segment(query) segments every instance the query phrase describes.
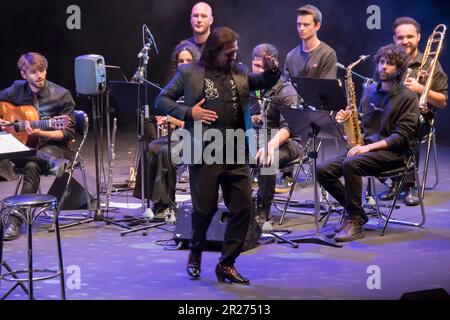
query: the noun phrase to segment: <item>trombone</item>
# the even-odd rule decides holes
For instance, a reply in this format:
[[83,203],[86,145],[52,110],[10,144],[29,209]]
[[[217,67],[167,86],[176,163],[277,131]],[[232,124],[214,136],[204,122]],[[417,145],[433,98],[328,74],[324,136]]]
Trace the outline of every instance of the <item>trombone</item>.
[[[428,107],[428,95],[432,85],[436,66],[441,51],[447,27],[443,24],[439,24],[434,29],[428,40],[427,45],[422,60],[421,66],[419,67],[416,79],[418,82],[420,78],[426,79],[423,92],[420,97],[418,105],[421,114],[420,118],[422,125],[426,127],[428,131],[426,138],[426,152],[422,183],[420,192],[423,200],[425,190],[429,164],[432,143],[434,148],[434,160],[436,175],[436,179],[432,188],[436,187],[439,181],[436,144],[434,136],[434,114]],[[428,119],[428,125],[425,125],[425,119]],[[423,131],[425,128],[421,128]]]
[[428,39],[427,45],[423,56],[421,65],[418,70],[417,77],[416,81],[421,78],[426,80],[423,91],[420,97],[419,102],[419,108],[420,112],[424,115],[428,114],[430,110],[429,109],[427,104],[428,100],[428,95],[431,87],[433,83],[433,77],[440,52],[441,52],[444,39],[447,27],[443,24],[438,24],[434,29],[432,33]]

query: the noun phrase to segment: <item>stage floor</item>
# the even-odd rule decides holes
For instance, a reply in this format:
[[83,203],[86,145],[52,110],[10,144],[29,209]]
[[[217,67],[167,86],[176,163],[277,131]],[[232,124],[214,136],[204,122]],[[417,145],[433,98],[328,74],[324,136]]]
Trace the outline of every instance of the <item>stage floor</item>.
[[[120,236],[121,228],[101,222],[95,222],[63,230],[62,237],[67,294],[68,299],[98,300],[109,299],[215,300],[338,299],[399,299],[403,293],[407,292],[440,288],[450,291],[450,147],[439,147],[440,181],[436,189],[427,191],[425,201],[427,221],[423,228],[417,228],[390,224],[386,235],[381,238],[379,229],[372,223],[366,227],[366,238],[349,243],[344,243],[342,249],[314,244],[299,244],[299,248],[295,249],[284,243],[273,243],[261,245],[242,254],[236,265],[239,271],[250,279],[251,286],[220,284],[215,279],[214,270],[220,254],[216,251],[205,252],[202,264],[202,277],[196,282],[188,278],[185,269],[188,250],[173,250],[172,242],[174,225],[166,225],[151,229],[145,237],[141,232]],[[56,242],[54,234],[47,232],[48,220],[38,220],[34,233],[34,254],[36,267],[57,268]],[[114,182],[123,181],[127,178],[135,146],[134,135],[123,133],[117,138],[117,158],[114,164]],[[141,217],[140,200],[132,197],[132,191],[112,194],[112,206],[119,207],[110,211],[109,216],[119,218],[125,215]],[[26,268],[26,238],[23,234],[20,239],[4,243],[4,259],[15,269]],[[312,216],[288,214],[282,227],[292,229],[294,235],[312,234],[315,229]],[[37,299],[59,299],[58,279],[52,279],[35,283],[35,294]],[[406,207],[401,202],[401,208],[395,211],[395,217],[403,219],[419,219],[420,207]],[[297,186],[294,198],[302,200],[313,200],[311,186],[304,188]],[[12,194],[17,181],[0,182],[0,199]],[[94,173],[93,150],[91,140],[84,154],[89,173]],[[339,218],[339,214],[333,214],[323,233],[330,234]],[[24,292],[17,288],[9,299],[26,299]],[[52,177],[44,177],[42,186],[44,193],[52,183]],[[10,284],[2,280],[0,290],[1,295],[8,291]],[[281,213],[272,207],[272,216],[277,223]],[[326,151],[328,155],[336,152],[331,144]],[[434,182],[434,172],[431,167],[429,181]]]

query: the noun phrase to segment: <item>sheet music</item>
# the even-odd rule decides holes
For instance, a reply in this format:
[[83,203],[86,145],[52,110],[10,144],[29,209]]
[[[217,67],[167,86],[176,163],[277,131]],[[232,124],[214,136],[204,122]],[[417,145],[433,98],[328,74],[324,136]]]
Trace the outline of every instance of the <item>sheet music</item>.
[[13,135],[5,133],[6,132],[0,132],[0,154],[19,152],[32,150],[26,146],[16,139]]

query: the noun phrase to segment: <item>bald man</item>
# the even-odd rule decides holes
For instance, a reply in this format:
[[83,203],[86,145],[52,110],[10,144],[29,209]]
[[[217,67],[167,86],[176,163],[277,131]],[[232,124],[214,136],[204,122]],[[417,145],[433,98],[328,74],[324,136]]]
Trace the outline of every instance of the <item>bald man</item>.
[[199,2],[192,7],[190,22],[193,33],[193,37],[186,40],[191,42],[196,45],[198,49],[202,52],[205,43],[211,31],[210,30],[212,24],[214,20],[212,14],[212,9],[210,5],[204,2]]

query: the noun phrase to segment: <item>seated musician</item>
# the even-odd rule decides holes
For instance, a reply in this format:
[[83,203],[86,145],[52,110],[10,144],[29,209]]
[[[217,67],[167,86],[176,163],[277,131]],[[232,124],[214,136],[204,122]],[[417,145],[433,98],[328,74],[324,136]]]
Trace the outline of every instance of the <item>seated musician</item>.
[[[149,180],[149,190],[146,191],[146,198],[151,200],[153,204],[153,211],[155,215],[164,215],[171,214],[176,206],[175,200],[176,186],[176,168],[169,157],[168,136],[164,136],[151,142],[148,147],[147,168],[147,176]],[[183,41],[176,46],[172,55],[172,66],[171,73],[174,75],[179,65],[195,62],[199,60],[200,54],[195,45],[188,41]],[[172,128],[184,126],[184,122],[173,117],[157,116],[156,118],[159,125],[171,125]],[[141,198],[141,170],[137,170],[136,185],[133,195],[138,198]]]
[[[24,169],[24,177],[21,194],[37,193],[40,182],[40,175],[52,172],[60,176],[64,170],[65,158],[70,158],[70,151],[67,144],[74,139],[75,131],[72,116],[75,104],[70,91],[52,82],[46,80],[48,63],[45,57],[39,53],[29,52],[24,54],[19,58],[17,66],[24,80],[15,81],[10,87],[0,91],[0,101],[5,101],[18,106],[30,105],[35,109],[40,118],[66,115],[70,116],[67,128],[60,130],[44,130],[31,128],[29,121],[25,118],[25,130],[30,138],[38,138],[36,157],[17,160],[13,160],[16,166]],[[22,222],[18,217],[12,216],[11,223],[5,233],[4,240],[14,240],[20,236]],[[12,133],[14,127],[2,127],[5,132]]]
[[[297,158],[301,153],[300,137],[291,135],[291,131],[287,123],[281,114],[279,108],[281,106],[297,106],[298,100],[297,92],[291,83],[281,76],[276,85],[272,88],[259,93],[259,97],[270,99],[270,103],[267,112],[267,129],[279,129],[278,133],[272,137],[268,137],[268,158],[272,157],[275,150],[279,151],[279,167],[282,168],[288,163]],[[276,182],[276,175],[269,175],[265,174],[258,177],[257,213],[256,218],[260,221],[270,217],[270,208],[274,197]],[[252,55],[252,72],[256,74],[260,74],[264,71],[262,57],[267,54],[278,60],[278,49],[272,45],[267,43],[263,43],[254,47]],[[263,121],[263,117],[260,111],[259,114],[253,114],[252,121],[254,126],[261,126]],[[264,163],[264,146],[257,152],[257,157]],[[261,106],[263,100],[259,100],[254,104]]]
[[[394,169],[404,165],[404,160],[412,152],[411,148],[415,140],[415,134],[418,123],[418,96],[402,84],[401,80],[407,68],[407,58],[402,47],[391,44],[379,49],[375,57],[376,67],[375,77],[377,82],[365,88],[361,101],[361,110],[363,110],[362,127],[364,134],[363,145],[354,146],[343,154],[319,164],[317,170],[317,181],[345,208],[346,216],[341,225],[336,228],[337,235],[334,240],[342,242],[356,240],[364,237],[363,226],[368,220],[363,208],[361,199],[362,189],[362,176],[373,176],[385,171]],[[340,110],[336,116],[336,120],[341,121],[351,113],[351,106],[344,110]],[[344,185],[339,179],[344,177]]]

